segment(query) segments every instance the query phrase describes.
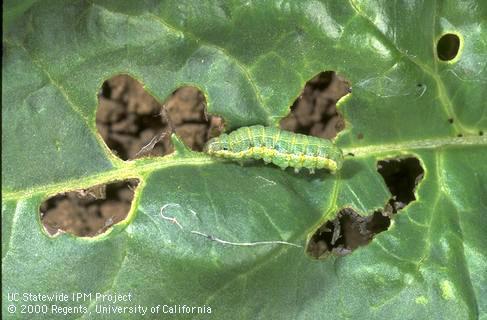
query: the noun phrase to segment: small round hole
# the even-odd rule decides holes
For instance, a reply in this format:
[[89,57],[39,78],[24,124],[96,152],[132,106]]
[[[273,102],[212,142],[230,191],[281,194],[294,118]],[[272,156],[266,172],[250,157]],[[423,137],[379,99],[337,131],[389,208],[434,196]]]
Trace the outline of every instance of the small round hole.
[[449,61],[453,59],[457,56],[459,50],[460,44],[460,40],[458,36],[454,34],[449,33],[442,36],[439,40],[437,44],[437,54],[440,60],[445,61]]
[[479,136],[483,136],[484,132],[483,131],[479,131]]
[[453,124],[454,120],[453,118],[449,118],[448,121],[450,124]]

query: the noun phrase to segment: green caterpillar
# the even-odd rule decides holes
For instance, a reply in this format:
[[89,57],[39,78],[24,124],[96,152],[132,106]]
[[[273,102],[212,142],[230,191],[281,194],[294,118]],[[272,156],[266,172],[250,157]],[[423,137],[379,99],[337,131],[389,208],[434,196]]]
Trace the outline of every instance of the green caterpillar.
[[314,137],[282,130],[272,127],[266,127],[259,125],[247,127],[242,127],[228,134],[223,134],[208,141],[205,147],[205,152],[213,156],[227,158],[236,160],[255,159],[262,159],[267,163],[272,163],[283,169],[289,167],[293,167],[297,173],[302,168],[308,168],[312,174],[315,169],[327,169],[334,173],[342,167],[343,159],[343,152],[338,148],[329,140]]

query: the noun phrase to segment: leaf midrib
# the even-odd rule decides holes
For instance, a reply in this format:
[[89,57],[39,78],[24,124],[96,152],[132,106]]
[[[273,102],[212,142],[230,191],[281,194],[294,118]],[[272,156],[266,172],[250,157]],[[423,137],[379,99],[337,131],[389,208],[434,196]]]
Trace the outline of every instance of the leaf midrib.
[[362,157],[374,154],[388,153],[397,151],[427,149],[435,149],[452,146],[468,146],[483,145],[487,146],[487,136],[469,136],[465,137],[453,137],[432,139],[428,139],[407,141],[400,143],[372,145],[361,147],[357,147],[343,148],[344,154],[352,153],[356,157]]
[[[72,180],[13,191],[6,191],[1,193],[4,200],[14,200],[28,198],[39,193],[52,194],[91,187],[95,185],[132,178],[142,179],[153,171],[165,168],[183,165],[192,165],[196,166],[207,165],[221,162],[222,160],[212,158],[206,154],[194,152],[194,157],[180,157],[176,154],[163,157],[157,157],[123,162],[112,170]],[[373,145],[361,147],[351,147],[343,149],[344,154],[352,153],[355,158],[367,157],[371,155],[392,153],[405,150],[410,151],[425,149],[436,149],[453,146],[487,146],[487,136],[468,136],[470,137],[452,138],[445,138],[418,140],[404,142],[400,143],[379,145]]]

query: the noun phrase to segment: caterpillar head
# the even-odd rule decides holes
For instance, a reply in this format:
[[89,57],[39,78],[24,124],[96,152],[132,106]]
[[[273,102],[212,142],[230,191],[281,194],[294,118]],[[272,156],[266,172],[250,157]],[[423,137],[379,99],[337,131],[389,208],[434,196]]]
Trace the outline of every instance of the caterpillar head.
[[226,144],[223,142],[217,137],[218,138],[213,138],[209,140],[206,144],[203,151],[209,154],[213,154],[223,150],[227,150]]
[[340,170],[341,169],[343,165],[344,157],[342,150],[339,148],[335,148],[333,152],[333,155],[335,159],[337,165],[336,170]]

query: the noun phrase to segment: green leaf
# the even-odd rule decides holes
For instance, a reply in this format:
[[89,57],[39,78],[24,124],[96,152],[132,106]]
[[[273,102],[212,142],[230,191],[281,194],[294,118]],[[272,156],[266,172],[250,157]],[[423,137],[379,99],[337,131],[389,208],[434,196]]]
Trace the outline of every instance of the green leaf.
[[[56,319],[99,318],[98,307],[111,304],[94,300],[95,293],[132,294],[132,301],[120,301],[116,306],[190,305],[211,307],[211,318],[274,319],[352,318],[487,319],[487,116],[486,112],[487,58],[487,7],[483,1],[451,1],[415,3],[407,1],[354,1],[346,2],[305,0],[297,2],[261,1],[257,2],[133,1],[76,2],[72,1],[26,2],[17,6],[7,3],[3,16],[10,19],[3,35],[2,108],[2,267],[2,315],[6,318],[26,318],[18,311],[10,315],[7,306],[22,304],[6,300],[6,293],[93,293],[92,300],[45,303],[50,311],[34,318]],[[253,124],[277,125],[308,79],[323,70],[335,70],[351,81],[354,91],[339,104],[348,126],[336,140],[345,153],[353,152],[338,175],[295,173],[257,163],[243,167],[188,150],[173,136],[176,152],[170,156],[123,162],[110,153],[96,132],[95,119],[98,92],[103,82],[114,74],[127,73],[139,80],[161,102],[177,87],[191,83],[205,92],[209,113],[221,115],[230,129]],[[375,237],[371,243],[347,256],[313,260],[305,252],[306,240],[324,222],[334,218],[341,208],[350,207],[366,217],[384,206],[391,196],[376,168],[377,160],[407,155],[418,157],[426,174],[415,192],[416,199],[392,219],[391,228]],[[43,230],[38,213],[40,203],[52,194],[128,178],[141,179],[129,217],[104,234],[90,239],[64,234],[52,238]],[[457,58],[445,63],[436,57],[436,43],[443,33],[459,34],[461,45]],[[91,313],[52,314],[52,305],[86,307]],[[121,315],[104,315],[110,319],[139,319],[141,315],[127,312]],[[184,312],[176,316],[189,319],[195,316]]]

